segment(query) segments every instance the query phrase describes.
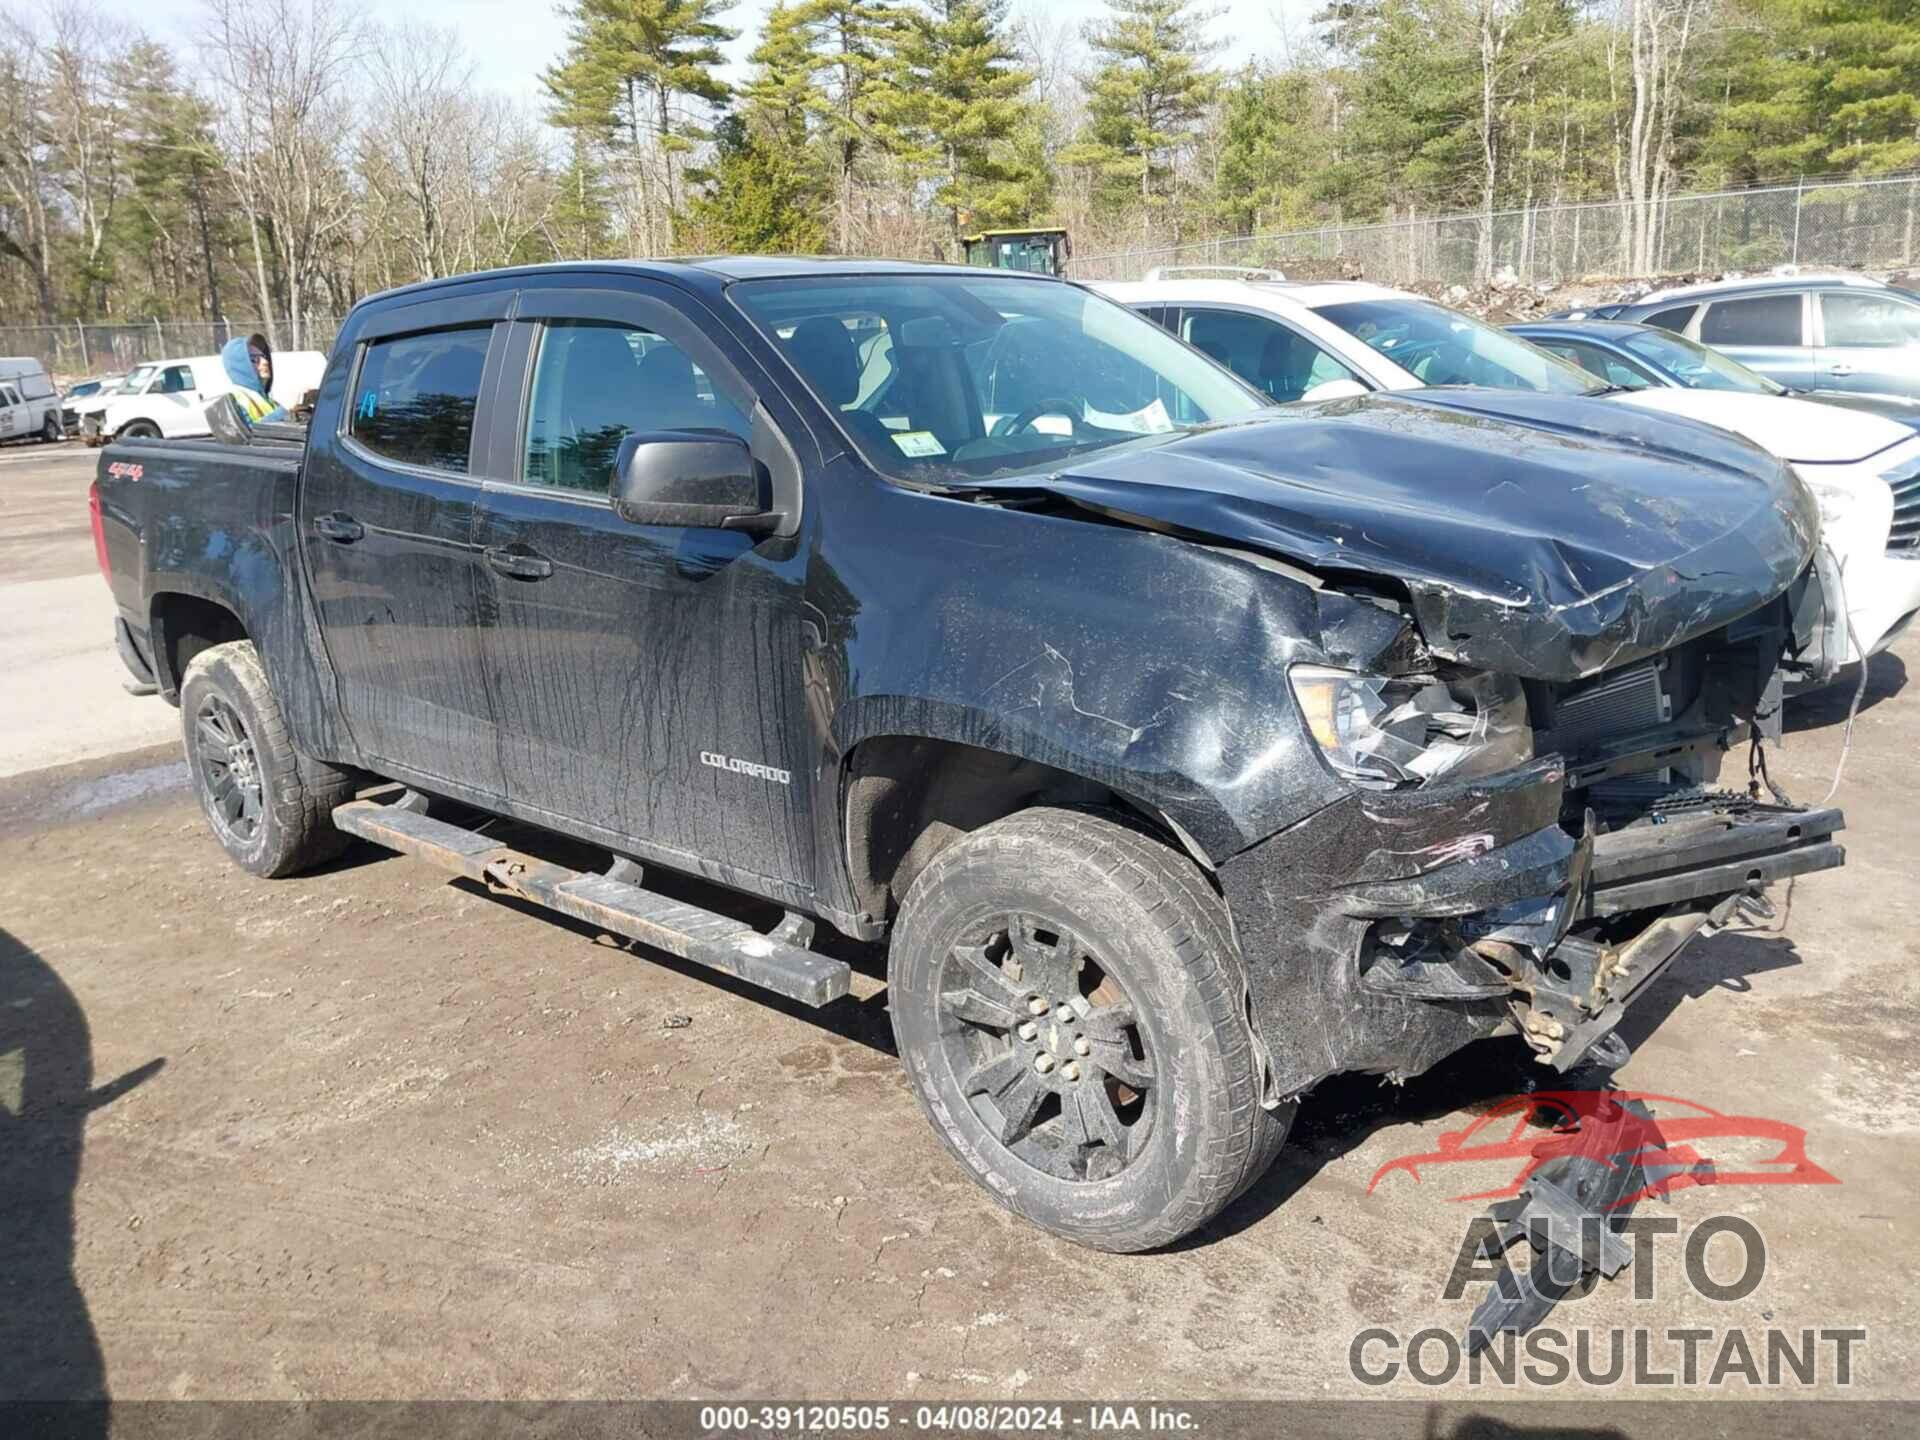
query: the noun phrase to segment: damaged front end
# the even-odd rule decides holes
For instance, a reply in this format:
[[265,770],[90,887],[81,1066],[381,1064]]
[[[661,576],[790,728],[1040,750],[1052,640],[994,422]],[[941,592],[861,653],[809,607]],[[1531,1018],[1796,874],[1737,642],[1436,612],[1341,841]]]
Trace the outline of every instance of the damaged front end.
[[[1764,742],[1778,736],[1783,683],[1820,661],[1820,571],[1811,564],[1786,592],[1739,619],[1632,664],[1574,681],[1503,676],[1466,668],[1434,655],[1407,614],[1384,646],[1354,645],[1357,632],[1383,633],[1374,617],[1395,617],[1392,601],[1322,592],[1323,640],[1338,662],[1294,664],[1287,678],[1315,748],[1346,789],[1337,801],[1219,867],[1247,964],[1256,1026],[1270,1061],[1270,1100],[1298,1094],[1326,1075],[1353,1070],[1410,1078],[1474,1038],[1517,1032],[1553,1070],[1626,1059],[1614,1028],[1688,944],[1742,913],[1768,915],[1767,883],[1842,864],[1839,811],[1795,807],[1764,778]],[[1751,781],[1739,791],[1717,787],[1723,760],[1735,752],[1750,756]]]

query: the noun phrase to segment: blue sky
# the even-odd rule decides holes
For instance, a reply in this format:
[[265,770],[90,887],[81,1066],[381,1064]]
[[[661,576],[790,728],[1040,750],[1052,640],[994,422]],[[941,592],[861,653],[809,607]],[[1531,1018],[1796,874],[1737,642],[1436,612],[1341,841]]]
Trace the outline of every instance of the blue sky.
[[[475,80],[478,85],[535,100],[540,96],[537,73],[555,58],[564,41],[564,26],[544,0],[404,0],[398,4],[376,4],[363,7],[369,18],[386,21],[405,19],[458,31],[475,62]],[[1228,65],[1280,49],[1280,33],[1274,15],[1284,2],[1290,15],[1310,10],[1308,0],[1226,0],[1213,30],[1222,43],[1221,62]],[[201,29],[204,10],[197,0],[103,0],[104,7],[178,48],[190,50]],[[1101,0],[1015,0],[1016,8],[1075,24],[1102,12]],[[732,48],[738,61],[750,49],[769,0],[739,0],[726,19],[744,34]]]

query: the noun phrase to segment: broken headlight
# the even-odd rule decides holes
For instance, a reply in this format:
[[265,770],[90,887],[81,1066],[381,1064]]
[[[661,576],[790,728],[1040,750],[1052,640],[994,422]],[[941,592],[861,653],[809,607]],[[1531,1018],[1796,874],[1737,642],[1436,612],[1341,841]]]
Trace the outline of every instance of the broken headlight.
[[1311,734],[1331,767],[1342,777],[1363,788],[1388,789],[1486,776],[1532,759],[1533,739],[1524,694],[1516,678],[1475,672],[1450,676],[1381,677],[1313,665],[1295,665],[1288,670],[1289,681]]

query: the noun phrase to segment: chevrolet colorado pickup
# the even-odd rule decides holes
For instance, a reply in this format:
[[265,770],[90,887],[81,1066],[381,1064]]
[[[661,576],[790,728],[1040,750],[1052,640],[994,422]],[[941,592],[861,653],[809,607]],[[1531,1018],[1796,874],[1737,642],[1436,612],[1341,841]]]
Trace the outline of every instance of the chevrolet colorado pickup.
[[[1045,277],[873,262],[739,259],[530,268],[428,283],[368,299],[344,323],[308,428],[109,446],[91,497],[126,663],[180,709],[189,764],[210,829],[238,865],[274,877],[327,860],[357,835],[812,1006],[847,994],[849,967],[812,948],[815,923],[888,947],[888,1002],[901,1059],[936,1132],[997,1201],[1060,1235],[1109,1250],[1162,1246],[1205,1222],[1264,1171],[1308,1088],[1343,1070],[1405,1079],[1482,1036],[1516,1035],[1554,1068],[1626,1059],[1613,1026],[1689,941],[1757,905],[1768,881],[1841,864],[1838,812],[1795,807],[1770,787],[1714,788],[1723,754],[1762,759],[1786,681],[1833,663],[1815,506],[1786,466],[1722,431],[1572,396],[1423,392],[1279,407],[1151,322],[1076,285]],[[696,908],[676,871],[739,893]]]

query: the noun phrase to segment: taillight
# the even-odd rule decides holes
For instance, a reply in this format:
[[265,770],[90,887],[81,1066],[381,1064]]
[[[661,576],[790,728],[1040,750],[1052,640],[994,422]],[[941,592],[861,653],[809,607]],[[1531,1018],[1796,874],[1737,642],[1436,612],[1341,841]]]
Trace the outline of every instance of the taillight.
[[111,581],[108,553],[104,534],[101,503],[97,478],[89,487],[89,514],[97,562],[103,577]]

